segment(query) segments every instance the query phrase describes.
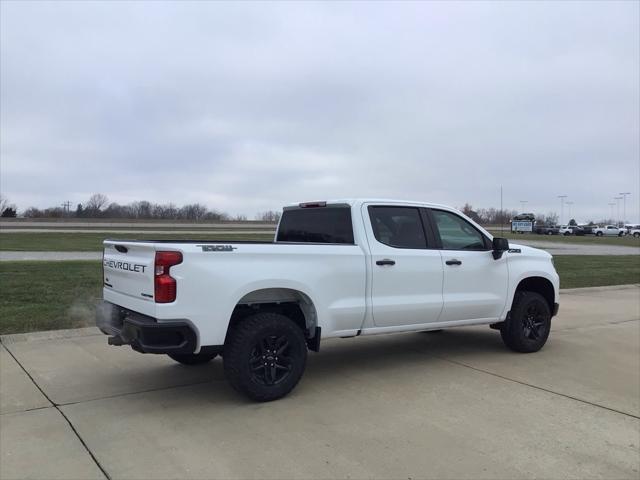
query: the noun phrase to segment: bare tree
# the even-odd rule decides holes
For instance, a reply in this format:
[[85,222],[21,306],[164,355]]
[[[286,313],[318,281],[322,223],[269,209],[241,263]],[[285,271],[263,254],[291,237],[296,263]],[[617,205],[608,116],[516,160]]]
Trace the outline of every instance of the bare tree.
[[102,208],[106,206],[108,202],[107,196],[103,194],[98,193],[92,195],[89,199],[85,207],[85,211],[95,214],[99,213],[102,209]]
[[179,217],[183,219],[194,220],[198,221],[204,218],[208,211],[204,205],[199,204],[189,204],[182,207],[179,211]]
[[24,212],[24,216],[28,218],[38,218],[43,216],[43,212],[37,208],[35,207],[30,207]]
[[0,212],[4,211],[6,208],[10,207],[10,203],[8,198],[3,195],[0,194]]
[[278,222],[280,218],[281,214],[279,211],[276,211],[270,210],[268,211],[262,212],[256,215],[256,220],[259,220],[265,222]]
[[5,218],[16,217],[17,215],[17,209],[15,205],[10,203],[9,199],[1,194],[0,196],[0,215]]

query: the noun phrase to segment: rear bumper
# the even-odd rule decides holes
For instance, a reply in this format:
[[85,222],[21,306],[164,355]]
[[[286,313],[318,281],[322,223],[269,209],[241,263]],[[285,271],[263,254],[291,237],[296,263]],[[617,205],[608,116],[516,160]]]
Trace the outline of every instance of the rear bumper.
[[103,302],[97,306],[96,315],[96,324],[101,331],[110,337],[108,341],[112,345],[130,345],[134,350],[144,353],[151,353],[164,354],[168,353],[185,354],[193,353],[196,349],[198,342],[197,335],[190,323],[185,320],[164,321],[160,323],[154,318],[140,314],[107,302]]

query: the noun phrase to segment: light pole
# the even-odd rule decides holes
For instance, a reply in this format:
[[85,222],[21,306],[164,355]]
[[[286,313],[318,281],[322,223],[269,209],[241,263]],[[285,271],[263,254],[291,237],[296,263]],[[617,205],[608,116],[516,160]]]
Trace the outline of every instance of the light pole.
[[615,203],[611,203],[611,202],[607,204],[611,207],[611,209],[610,220],[613,221],[614,212],[613,207],[617,204]]
[[571,205],[575,204],[574,203],[574,202],[567,201],[566,204],[568,207],[568,217],[571,221]]
[[529,202],[525,200],[521,200],[519,201],[521,205],[521,213],[524,213],[524,207],[525,209],[524,205]]
[[626,216],[626,196],[632,194],[629,192],[620,192],[619,195],[621,195],[623,199],[623,217],[622,222],[623,220],[623,225],[624,227],[624,223],[627,221]]
[[560,224],[561,225],[563,225],[564,204],[564,199],[567,198],[567,195],[559,195],[558,198],[560,198],[561,202]]
[[616,227],[619,227],[620,221],[620,209],[619,200],[623,199],[623,197],[615,197],[612,199],[616,200],[616,207],[617,211],[616,222]]

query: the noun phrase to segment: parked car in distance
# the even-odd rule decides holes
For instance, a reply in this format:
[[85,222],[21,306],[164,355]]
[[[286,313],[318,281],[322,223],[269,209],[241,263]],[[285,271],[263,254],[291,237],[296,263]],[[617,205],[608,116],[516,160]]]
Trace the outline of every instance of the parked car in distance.
[[596,236],[623,236],[625,231],[613,225],[607,225],[603,227],[597,227],[593,230]]
[[576,236],[583,236],[586,234],[585,229],[584,227],[580,226],[571,226],[572,234]]
[[[111,345],[129,345],[140,353],[163,354],[184,365],[204,364],[221,354],[225,376],[233,388],[257,401],[275,400],[289,393],[304,374],[308,350],[317,352],[326,339],[483,325],[499,330],[506,347],[518,352],[536,352],[544,346],[551,329],[551,319],[558,313],[559,281],[550,253],[492,236],[489,232],[454,208],[421,202],[366,199],[351,199],[293,204],[285,207],[273,241],[185,240],[105,240],[103,262],[103,302],[97,309],[97,324]],[[511,363],[513,358],[505,356],[502,361]]]
[[571,226],[563,225],[564,226],[559,226],[559,232],[557,232],[561,235],[568,236],[573,234],[573,228],[575,227]]
[[558,235],[559,233],[559,227],[557,226],[535,225],[533,229],[533,232],[537,234],[552,235]]
[[580,229],[578,234],[575,230],[574,233],[576,235],[593,235],[595,234],[594,230],[597,226],[589,225],[581,225],[576,228]]
[[627,234],[632,236],[635,238],[640,238],[640,225],[629,225],[628,228]]

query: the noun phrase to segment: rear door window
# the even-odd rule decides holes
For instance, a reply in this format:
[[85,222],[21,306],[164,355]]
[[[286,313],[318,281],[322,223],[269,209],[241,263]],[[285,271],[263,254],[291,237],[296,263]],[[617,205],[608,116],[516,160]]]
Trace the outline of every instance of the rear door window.
[[368,209],[374,235],[379,242],[396,248],[423,249],[427,248],[427,242],[419,208],[412,207],[378,206],[370,206]]

